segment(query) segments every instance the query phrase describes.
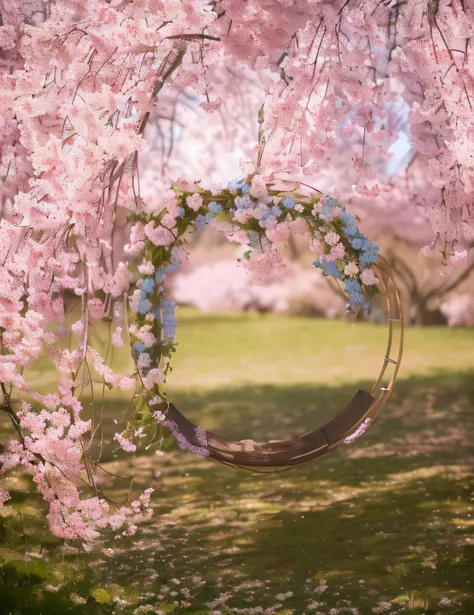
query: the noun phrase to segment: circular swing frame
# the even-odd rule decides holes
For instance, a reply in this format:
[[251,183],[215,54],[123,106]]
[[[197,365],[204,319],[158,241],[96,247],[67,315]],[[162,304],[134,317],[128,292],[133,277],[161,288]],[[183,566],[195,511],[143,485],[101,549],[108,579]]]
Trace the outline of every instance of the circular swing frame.
[[381,370],[370,391],[358,390],[343,410],[334,418],[322,426],[292,439],[259,443],[252,440],[226,441],[215,434],[193,424],[170,402],[166,417],[193,447],[206,451],[206,456],[226,465],[259,473],[268,473],[285,471],[308,462],[353,441],[361,435],[380,412],[391,394],[400,365],[403,351],[404,327],[401,300],[392,274],[385,260],[380,256],[375,267],[380,284],[380,290],[385,300],[385,312],[388,329],[388,339]]

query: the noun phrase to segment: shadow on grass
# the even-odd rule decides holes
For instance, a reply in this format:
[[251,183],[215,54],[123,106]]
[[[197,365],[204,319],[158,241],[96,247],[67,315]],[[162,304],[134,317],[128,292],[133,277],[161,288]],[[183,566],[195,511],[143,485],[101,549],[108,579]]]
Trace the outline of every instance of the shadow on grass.
[[[137,491],[153,485],[155,514],[133,539],[109,542],[107,554],[66,554],[64,564],[50,542],[44,549],[48,555],[43,576],[24,569],[24,553],[34,551],[45,535],[33,498],[28,506],[20,488],[14,496],[13,507],[21,510],[28,537],[25,542],[16,516],[6,518],[2,554],[8,572],[0,576],[0,606],[0,613],[130,613],[141,604],[152,612],[208,614],[213,608],[225,615],[235,609],[275,607],[271,613],[329,613],[330,609],[358,608],[361,614],[370,613],[383,601],[393,602],[389,614],[405,605],[409,613],[429,615],[440,612],[474,613],[473,575],[474,567],[474,479],[473,472],[474,382],[473,373],[445,373],[399,381],[394,395],[375,424],[356,443],[291,472],[257,477],[175,450],[164,456],[145,455],[113,459],[109,450],[108,470],[135,474]],[[172,401],[193,420],[230,438],[251,437],[256,440],[285,437],[316,427],[338,412],[358,388],[368,388],[365,383],[337,388],[318,386],[281,387],[266,385],[175,394]],[[117,481],[108,483],[108,492],[117,499],[125,497],[124,487]],[[67,601],[72,591],[88,602],[81,606]],[[442,597],[452,600],[452,607],[437,607]],[[128,603],[120,607],[113,603],[114,596]],[[104,410],[110,416],[117,402]],[[155,471],[162,470],[162,478],[155,479]]]

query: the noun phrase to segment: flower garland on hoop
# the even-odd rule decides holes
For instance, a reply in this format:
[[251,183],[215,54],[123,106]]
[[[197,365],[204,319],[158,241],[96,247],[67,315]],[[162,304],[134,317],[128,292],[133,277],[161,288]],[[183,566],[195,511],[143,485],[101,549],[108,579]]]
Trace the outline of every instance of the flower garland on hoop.
[[311,250],[322,252],[312,265],[342,283],[349,297],[347,312],[367,311],[377,290],[378,279],[372,267],[378,259],[378,245],[368,240],[359,230],[356,218],[330,196],[310,197],[274,190],[258,174],[243,180],[230,182],[225,190],[211,191],[180,180],[166,193],[164,207],[158,212],[135,214],[128,251],[132,254],[143,254],[143,259],[138,267],[137,278],[129,298],[129,329],[133,354],[142,387],[136,412],[125,433],[115,436],[125,450],[135,450],[134,439],[150,436],[154,442],[161,424],[170,429],[181,447],[200,455],[208,455],[204,438],[201,447],[191,445],[179,432],[176,425],[166,417],[168,403],[162,386],[171,368],[170,360],[175,348],[174,338],[176,329],[175,304],[163,298],[163,282],[168,274],[179,267],[185,232],[189,230],[199,229],[208,224],[223,232],[229,240],[250,246],[243,259],[250,271],[259,274],[283,270],[281,255],[274,244],[286,241],[292,233],[308,236]]

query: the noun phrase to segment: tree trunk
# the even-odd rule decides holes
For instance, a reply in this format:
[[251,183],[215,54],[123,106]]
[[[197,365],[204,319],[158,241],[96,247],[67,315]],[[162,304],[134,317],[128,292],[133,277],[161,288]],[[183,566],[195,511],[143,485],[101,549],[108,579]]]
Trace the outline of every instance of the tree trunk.
[[446,325],[446,319],[439,309],[431,309],[428,307],[426,299],[423,297],[418,297],[417,299],[413,298],[409,313],[409,325],[421,326]]

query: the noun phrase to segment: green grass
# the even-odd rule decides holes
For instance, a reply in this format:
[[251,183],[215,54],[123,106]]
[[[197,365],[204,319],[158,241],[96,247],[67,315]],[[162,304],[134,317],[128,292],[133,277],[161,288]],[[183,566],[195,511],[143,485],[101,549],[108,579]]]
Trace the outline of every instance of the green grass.
[[[422,614],[449,613],[474,614],[474,448],[471,441],[474,430],[474,330],[430,328],[407,330],[405,354],[395,392],[377,421],[358,442],[291,472],[262,477],[229,468],[175,449],[164,455],[115,456],[109,443],[126,402],[113,392],[104,398],[106,469],[135,476],[136,491],[153,485],[155,513],[134,538],[105,544],[111,551],[86,554],[63,550],[45,529],[40,500],[28,494],[28,480],[20,475],[8,480],[13,488],[13,505],[5,507],[0,539],[0,613],[47,615],[58,613],[188,613],[192,614],[252,612],[289,615],[350,613],[356,607],[362,615],[374,612]],[[263,315],[205,316],[184,310],[180,316],[179,345],[169,386],[170,399],[193,420],[229,438],[251,437],[256,440],[286,437],[318,426],[345,406],[357,388],[368,388],[379,370],[385,346],[385,329],[368,325]],[[127,483],[100,476],[110,496],[125,502]],[[27,375],[47,391],[55,375],[44,370],[45,362]],[[115,361],[125,369],[126,355],[116,352]],[[451,606],[439,606],[440,598],[449,598]],[[105,340],[105,331],[99,330],[96,337]]]

